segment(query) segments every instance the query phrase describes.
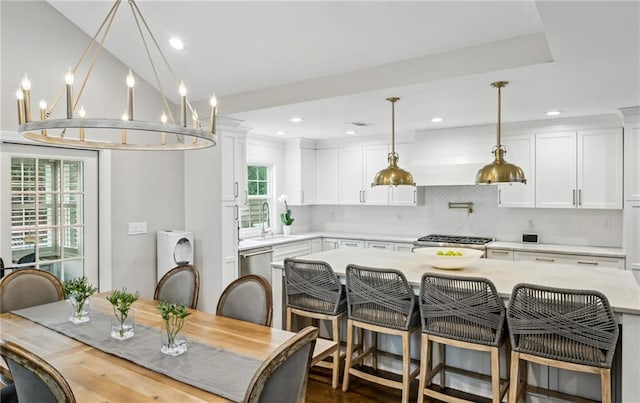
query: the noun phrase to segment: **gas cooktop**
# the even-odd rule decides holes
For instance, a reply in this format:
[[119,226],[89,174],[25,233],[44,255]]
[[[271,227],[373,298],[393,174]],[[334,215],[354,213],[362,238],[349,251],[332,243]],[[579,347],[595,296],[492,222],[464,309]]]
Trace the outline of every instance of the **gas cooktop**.
[[494,241],[494,238],[480,237],[460,236],[442,235],[433,234],[425,236],[419,238],[416,243],[426,243],[449,244],[476,245],[484,245],[493,241]]

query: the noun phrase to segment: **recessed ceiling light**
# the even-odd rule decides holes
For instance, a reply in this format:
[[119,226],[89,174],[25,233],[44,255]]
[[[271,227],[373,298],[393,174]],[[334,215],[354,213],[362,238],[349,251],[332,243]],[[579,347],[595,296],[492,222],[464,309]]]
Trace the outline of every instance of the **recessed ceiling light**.
[[348,135],[353,135],[357,133],[355,132],[357,131],[349,130],[344,133]]
[[286,131],[276,131],[276,134],[279,135],[283,135],[287,133]]
[[174,49],[178,50],[182,50],[184,47],[184,45],[181,39],[177,37],[171,37],[169,41],[170,44]]
[[356,121],[354,122],[350,122],[348,123],[349,125],[361,128],[365,128],[372,127],[373,125],[373,124],[366,122],[360,121]]
[[437,117],[435,117],[431,119],[431,122],[435,123],[439,123],[443,121],[443,118]]
[[297,123],[303,121],[303,119],[299,117],[293,117],[289,119],[290,122]]
[[546,112],[546,115],[549,116],[556,116],[562,113],[560,112],[562,111],[553,110],[551,111]]

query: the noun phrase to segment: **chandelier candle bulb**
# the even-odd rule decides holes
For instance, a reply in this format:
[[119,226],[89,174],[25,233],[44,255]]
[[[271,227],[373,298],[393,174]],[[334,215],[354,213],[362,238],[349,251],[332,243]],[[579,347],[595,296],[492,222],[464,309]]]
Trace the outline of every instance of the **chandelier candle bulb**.
[[131,71],[130,69],[129,72],[126,78],[126,82],[128,89],[128,120],[133,120],[133,103],[134,95],[133,93],[135,84],[135,80]]
[[187,108],[186,97],[187,91],[185,86],[184,85],[183,81],[182,80],[179,87],[179,91],[181,98],[181,124],[183,127],[187,127]]
[[217,105],[217,99],[215,95],[212,95],[211,100],[210,98],[211,113],[210,126],[210,130],[211,134],[215,134],[216,130],[216,125]]
[[[44,99],[39,102],[40,114],[40,118],[42,121],[46,120],[46,113],[47,103]],[[42,135],[46,137],[47,133],[46,129],[42,129],[41,132]]]
[[[127,131],[124,127],[122,130],[121,143],[123,144],[127,144]],[[123,121],[125,121],[129,120],[128,117],[127,113],[123,113],[122,118]]]
[[[82,105],[78,113],[79,117],[81,120],[85,118],[86,116],[86,111]],[[79,131],[81,141],[85,141],[85,129],[84,127],[80,127],[80,133]]]
[[20,125],[25,123],[25,119],[24,100],[24,94],[22,90],[18,89],[16,92],[17,101],[18,115],[18,121]]
[[73,100],[72,89],[74,82],[74,77],[73,73],[70,68],[65,76],[66,90],[67,112],[67,119],[73,119]]
[[31,83],[26,74],[21,82],[24,100],[25,116],[25,122],[29,122],[32,120],[31,109],[30,95]]

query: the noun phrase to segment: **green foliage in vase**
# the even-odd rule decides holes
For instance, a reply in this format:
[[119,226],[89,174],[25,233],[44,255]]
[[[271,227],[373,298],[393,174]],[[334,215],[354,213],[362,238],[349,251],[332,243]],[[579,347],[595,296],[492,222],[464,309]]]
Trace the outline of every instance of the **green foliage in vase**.
[[106,299],[112,304],[114,313],[120,324],[120,336],[122,337],[124,333],[124,323],[128,317],[129,311],[133,303],[140,297],[140,293],[137,290],[135,293],[131,293],[127,292],[126,287],[121,290],[114,290],[111,295],[107,296]]
[[79,306],[81,307],[87,299],[97,291],[97,287],[92,287],[87,278],[84,276],[82,277],[78,277],[64,282],[63,285],[65,293],[67,297],[73,298],[77,301]]
[[180,305],[164,301],[158,301],[158,309],[164,322],[165,328],[167,333],[167,337],[169,345],[174,345],[176,335],[180,332],[184,325],[185,320],[187,316],[191,315],[185,305]]

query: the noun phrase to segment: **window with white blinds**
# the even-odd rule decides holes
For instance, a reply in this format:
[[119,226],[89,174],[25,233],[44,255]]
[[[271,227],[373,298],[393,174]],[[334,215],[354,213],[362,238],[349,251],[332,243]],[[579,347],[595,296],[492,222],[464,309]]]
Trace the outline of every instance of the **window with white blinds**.
[[35,266],[51,272],[62,280],[83,275],[84,257],[84,198],[83,161],[22,157],[11,157],[11,249],[13,262],[19,266]]

